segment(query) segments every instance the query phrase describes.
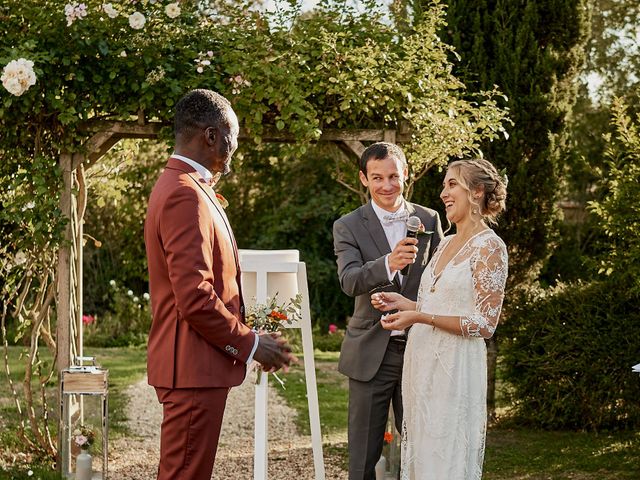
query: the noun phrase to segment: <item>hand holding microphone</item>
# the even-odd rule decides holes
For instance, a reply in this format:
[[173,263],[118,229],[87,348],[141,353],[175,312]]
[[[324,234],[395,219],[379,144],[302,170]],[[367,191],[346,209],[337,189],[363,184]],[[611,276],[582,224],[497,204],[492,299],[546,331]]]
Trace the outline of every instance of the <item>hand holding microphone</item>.
[[[414,245],[417,245],[417,240],[418,230],[420,229],[421,223],[420,218],[416,216],[412,216],[408,218],[406,223],[407,229],[406,237],[408,238],[415,239],[416,241]],[[415,254],[411,263],[406,265],[402,270],[401,274],[405,276],[409,274],[411,264],[414,262],[418,251],[417,247],[413,247],[415,248]]]
[[392,271],[399,271],[403,275],[407,275],[409,272],[409,266],[414,263],[417,256],[418,249],[417,247],[418,241],[416,237],[421,225],[420,219],[416,216],[411,216],[406,220],[407,230],[406,238],[400,241],[394,248],[389,257],[389,266]]

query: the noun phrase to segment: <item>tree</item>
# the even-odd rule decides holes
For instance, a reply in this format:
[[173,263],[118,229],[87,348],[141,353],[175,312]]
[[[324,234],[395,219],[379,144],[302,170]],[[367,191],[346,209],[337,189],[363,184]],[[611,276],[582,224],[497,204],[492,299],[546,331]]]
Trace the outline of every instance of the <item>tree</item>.
[[543,281],[552,285],[559,281],[569,281],[581,278],[588,281],[593,273],[591,258],[599,256],[603,242],[602,229],[596,216],[586,210],[588,202],[602,199],[608,190],[602,181],[607,169],[605,151],[607,147],[606,139],[615,133],[610,120],[613,114],[611,104],[614,97],[622,98],[632,116],[636,112],[640,93],[640,80],[636,74],[640,67],[640,50],[637,36],[640,31],[640,4],[634,1],[622,0],[590,1],[590,34],[586,49],[586,62],[580,77],[580,85],[577,102],[573,109],[568,128],[570,136],[564,155],[562,195],[564,203],[579,215],[576,220],[561,227],[562,232],[558,247],[549,260],[543,273]]
[[640,94],[640,78],[636,75],[640,68],[640,44],[638,40],[640,25],[640,4],[633,0],[589,0],[591,15],[591,33],[587,47],[587,62],[585,74],[585,78],[590,77],[594,82],[593,93],[601,100],[600,104],[608,104],[614,96],[625,97],[625,102],[630,106],[637,102],[637,98]]
[[606,244],[600,257],[600,273],[617,279],[620,285],[630,289],[631,293],[640,294],[640,183],[640,114],[636,115],[635,123],[627,112],[627,107],[617,98],[613,104],[613,112],[612,123],[615,129],[615,134],[606,136],[605,141],[609,146],[606,152],[607,166],[604,182],[605,192],[602,199],[590,202],[589,208],[597,217],[606,237]]

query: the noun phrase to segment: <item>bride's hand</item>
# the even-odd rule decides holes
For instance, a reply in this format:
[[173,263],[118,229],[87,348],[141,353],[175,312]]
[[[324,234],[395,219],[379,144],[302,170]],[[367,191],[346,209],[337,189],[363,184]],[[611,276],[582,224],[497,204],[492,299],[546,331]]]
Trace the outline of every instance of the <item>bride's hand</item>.
[[402,306],[403,300],[406,300],[406,298],[396,292],[379,292],[371,295],[371,303],[373,307],[379,310],[384,312],[392,310],[403,310]]
[[391,330],[403,330],[407,328],[416,323],[416,311],[401,311],[395,313],[384,316],[381,320],[381,324],[384,329]]

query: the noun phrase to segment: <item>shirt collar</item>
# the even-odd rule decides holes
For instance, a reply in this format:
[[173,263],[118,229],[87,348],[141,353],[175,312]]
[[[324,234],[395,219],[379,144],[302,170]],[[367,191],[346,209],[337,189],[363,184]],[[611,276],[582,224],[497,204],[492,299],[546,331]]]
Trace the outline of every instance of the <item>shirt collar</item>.
[[170,157],[180,160],[194,168],[201,176],[207,183],[210,183],[213,178],[213,174],[205,167],[197,162],[187,157],[174,153]]
[[383,217],[392,213],[399,213],[403,212],[406,208],[406,204],[403,200],[402,204],[399,209],[395,212],[391,212],[384,209],[379,206],[374,202],[376,201],[371,200],[371,204],[373,209],[381,224],[385,223],[384,222]]

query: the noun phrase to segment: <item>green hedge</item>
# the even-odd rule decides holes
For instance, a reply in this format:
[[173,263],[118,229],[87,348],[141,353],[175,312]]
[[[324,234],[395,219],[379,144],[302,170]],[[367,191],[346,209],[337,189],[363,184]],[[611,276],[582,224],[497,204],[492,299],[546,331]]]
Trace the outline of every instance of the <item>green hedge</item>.
[[518,422],[544,428],[590,430],[640,428],[640,375],[631,372],[631,367],[640,361],[640,345],[637,328],[640,323],[640,299],[623,284],[609,279],[585,284],[562,285],[552,290],[530,294],[517,302],[502,330],[505,379],[510,385],[515,417]]

